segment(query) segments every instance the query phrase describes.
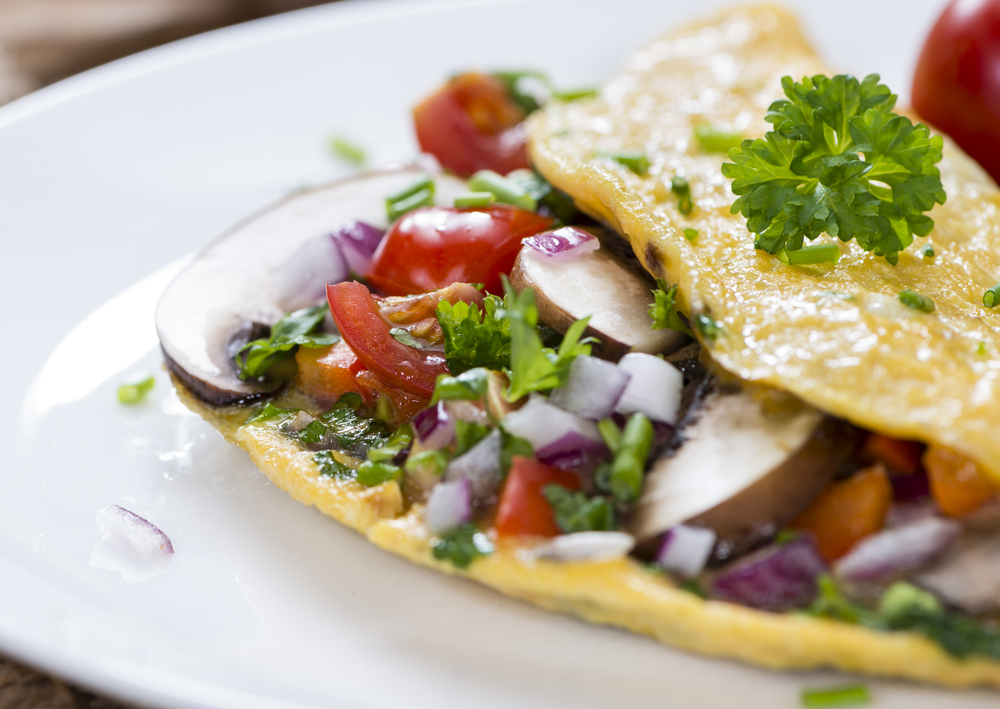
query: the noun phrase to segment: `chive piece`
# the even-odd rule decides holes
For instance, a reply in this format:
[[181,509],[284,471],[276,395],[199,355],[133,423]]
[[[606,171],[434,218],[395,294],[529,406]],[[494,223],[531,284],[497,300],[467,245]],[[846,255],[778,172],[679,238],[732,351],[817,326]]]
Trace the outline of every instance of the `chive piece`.
[[722,153],[727,154],[731,149],[740,147],[745,137],[742,133],[724,130],[707,124],[700,124],[694,128],[694,134],[703,151],[709,153]]
[[796,250],[790,251],[783,248],[778,255],[780,260],[784,263],[790,265],[801,265],[822,264],[826,263],[835,264],[839,258],[840,252],[836,244],[814,244],[803,246]]
[[431,177],[425,175],[417,181],[400,191],[386,198],[387,213],[390,221],[394,221],[400,216],[408,211],[419,207],[432,205],[435,192],[435,183]]
[[641,491],[646,462],[653,441],[654,433],[652,424],[646,416],[641,413],[633,413],[627,422],[621,436],[621,441],[611,466],[609,485],[613,497],[620,502],[629,503],[636,501]]
[[119,402],[128,405],[134,405],[139,403],[145,398],[146,394],[154,388],[155,384],[155,375],[144,373],[127,381],[119,387],[117,394]]
[[374,418],[385,423],[391,423],[394,418],[394,413],[392,403],[386,395],[381,394],[377,400],[374,414]]
[[804,707],[844,707],[864,705],[870,703],[871,697],[867,686],[859,684],[840,687],[815,689],[803,689],[801,696],[801,702]]
[[998,284],[993,287],[985,291],[983,297],[983,303],[986,308],[993,308],[1000,304],[1000,284]]
[[935,305],[932,299],[924,295],[911,290],[903,290],[899,295],[899,300],[908,307],[930,313],[935,310]]
[[689,242],[694,242],[697,238],[699,234],[698,230],[691,228],[685,228],[682,233]]
[[671,181],[671,191],[679,197],[679,201],[678,206],[679,210],[682,214],[687,215],[691,213],[693,209],[693,205],[690,194],[690,186],[687,180],[679,176],[675,176]]
[[337,136],[332,139],[330,143],[330,151],[337,157],[356,166],[363,166],[367,160],[366,151],[359,145],[341,136]]
[[600,420],[597,425],[600,435],[612,454],[617,454],[621,446],[622,433],[616,422],[610,418]]
[[649,167],[649,161],[646,155],[637,151],[624,150],[626,151],[606,152],[601,151],[597,153],[598,156],[611,159],[627,168],[636,175],[643,176],[647,174]]
[[980,340],[978,345],[976,353],[981,356],[987,353],[986,347],[986,343],[984,340]]
[[456,197],[453,204],[457,208],[470,208],[487,207],[493,205],[496,201],[496,197],[492,192],[471,192],[462,194]]
[[928,244],[923,247],[922,252],[923,256],[928,258],[932,258],[936,255],[932,245]]
[[537,207],[537,202],[525,189],[515,182],[506,178],[491,170],[480,170],[471,176],[467,184],[472,192],[488,192],[495,196],[497,202],[510,204],[528,211],[535,211]]
[[563,90],[556,90],[552,92],[552,98],[566,102],[570,102],[596,96],[599,92],[598,87],[580,87],[582,88]]

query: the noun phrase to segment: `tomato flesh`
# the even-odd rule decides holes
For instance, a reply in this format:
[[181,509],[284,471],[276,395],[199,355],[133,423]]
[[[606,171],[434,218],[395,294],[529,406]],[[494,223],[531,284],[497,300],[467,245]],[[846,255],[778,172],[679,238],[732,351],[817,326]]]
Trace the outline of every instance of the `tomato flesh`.
[[494,77],[476,73],[468,73],[456,77],[413,109],[417,138],[422,150],[434,155],[442,165],[465,178],[481,169],[490,169],[502,174],[529,166],[526,148],[526,136],[522,123],[526,114],[511,99],[503,83]]
[[437,376],[449,373],[442,353],[420,350],[403,344],[392,338],[389,325],[381,316],[376,302],[363,284],[353,281],[328,285],[327,293],[331,311],[343,340],[349,345],[360,361],[384,383],[420,397],[428,398],[432,395]]
[[948,134],[995,178],[1000,181],[1000,0],[981,0],[977,3],[966,0],[953,0],[938,20],[927,39],[918,61],[912,90],[913,106],[923,118]]
[[408,295],[441,289],[458,282],[485,284],[486,290],[493,293],[502,293],[500,274],[509,272],[521,247],[521,240],[548,229],[554,223],[550,218],[507,205],[495,205],[485,209],[461,209],[438,207],[425,207],[407,213],[393,224],[377,249],[366,276],[371,283],[390,295]]
[[499,502],[495,524],[498,536],[522,536],[527,535],[549,537],[560,535],[550,504],[541,492],[548,484],[556,484],[572,490],[580,489],[580,480],[575,474],[546,465],[532,458],[514,456]]
[[898,475],[912,475],[922,471],[921,460],[925,447],[922,443],[895,438],[872,432],[865,441],[857,456],[859,464],[867,466],[880,462],[884,464],[891,473]]

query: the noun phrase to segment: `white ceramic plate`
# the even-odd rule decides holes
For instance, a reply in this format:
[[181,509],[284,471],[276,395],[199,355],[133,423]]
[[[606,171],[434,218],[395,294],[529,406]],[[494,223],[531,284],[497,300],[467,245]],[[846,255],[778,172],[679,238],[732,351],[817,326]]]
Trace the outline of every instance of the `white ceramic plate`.
[[[668,26],[718,3],[669,0],[550,0],[542,2],[353,2],[309,10],[184,41],[84,74],[0,110],[0,237],[3,246],[2,317],[4,336],[0,420],[4,464],[0,476],[0,649],[101,691],[154,707],[543,707],[670,706],[796,708],[800,688],[850,679],[830,673],[776,673],[678,652],[637,636],[540,611],[475,585],[424,570],[391,556],[277,490],[234,448],[180,406],[159,366],[151,315],[158,294],[184,257],[235,221],[302,184],[327,181],[347,173],[324,149],[329,136],[339,132],[369,146],[376,163],[407,159],[415,153],[407,107],[445,76],[460,68],[540,67],[566,87],[594,83],[612,74],[626,52]],[[941,0],[845,0],[823,3],[798,1],[812,37],[835,64],[860,74],[876,70],[905,95],[914,56]],[[88,563],[98,532],[95,511],[116,503],[151,519],[171,537],[177,553],[166,572],[137,584]],[[995,707],[995,693],[955,694],[904,684],[872,682],[878,707]],[[157,387],[147,404],[128,409],[115,402],[117,384],[140,369],[158,370]]]

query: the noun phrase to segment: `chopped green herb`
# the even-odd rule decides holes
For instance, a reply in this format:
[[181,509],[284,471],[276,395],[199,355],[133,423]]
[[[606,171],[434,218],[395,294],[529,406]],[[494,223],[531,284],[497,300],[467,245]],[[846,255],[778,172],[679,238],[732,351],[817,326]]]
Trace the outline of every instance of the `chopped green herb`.
[[984,306],[988,308],[993,308],[1000,304],[1000,284],[997,284],[984,292],[983,301]]
[[476,558],[491,554],[494,550],[494,546],[486,536],[472,523],[467,523],[443,535],[433,546],[433,555],[436,559],[449,561],[456,567],[460,569],[468,568]]
[[682,214],[687,215],[693,211],[693,205],[690,192],[690,186],[687,180],[679,176],[675,176],[671,181],[671,191],[679,197],[678,209]]
[[286,315],[272,326],[269,338],[255,340],[247,343],[240,349],[235,358],[239,371],[239,377],[243,380],[251,379],[258,380],[264,377],[269,369],[280,362],[293,358],[295,350],[299,347],[316,348],[334,344],[340,340],[339,336],[331,333],[320,332],[320,328],[329,307],[324,304],[298,310]]
[[831,291],[824,291],[819,295],[826,297],[830,297],[842,300],[849,301],[855,301],[856,299],[855,295],[835,291]]
[[314,462],[320,469],[322,475],[339,479],[355,479],[356,475],[356,471],[340,462],[334,456],[333,451],[325,450],[314,454],[312,458]]
[[484,192],[470,192],[462,194],[456,197],[453,205],[457,208],[475,208],[492,206],[497,201],[494,193],[482,191]]
[[117,395],[119,402],[124,404],[131,405],[140,403],[145,397],[155,386],[155,375],[143,373],[129,379],[118,388]]
[[551,484],[542,488],[542,493],[551,506],[556,523],[561,532],[567,534],[588,531],[606,531],[615,529],[614,509],[609,500],[603,497],[589,497],[582,491],[573,492],[559,485]]
[[414,474],[427,474],[439,477],[443,475],[449,461],[447,455],[443,452],[438,450],[428,449],[415,454],[410,455],[407,459],[404,467],[407,473]]
[[638,499],[641,488],[648,455],[653,441],[654,431],[652,424],[646,416],[641,413],[635,413],[630,416],[622,434],[621,443],[612,463],[609,480],[610,491],[616,500],[625,503],[631,503]]
[[607,152],[601,151],[597,153],[598,156],[610,159],[624,166],[637,175],[642,176],[647,175],[650,164],[647,156],[643,153],[637,151],[625,150],[623,151]]
[[487,192],[493,194],[498,202],[510,204],[528,211],[535,211],[538,205],[536,200],[517,182],[506,178],[491,170],[480,170],[471,176],[468,181],[469,189],[475,192]]
[[653,321],[651,329],[670,329],[694,336],[691,330],[676,311],[676,294],[678,286],[668,288],[664,280],[657,280],[658,289],[652,291],[655,301],[649,308],[648,312]]
[[886,590],[879,602],[878,612],[884,618],[889,619],[899,616],[912,610],[917,610],[932,613],[938,613],[942,611],[942,605],[935,596],[909,583],[900,581],[895,583]]
[[698,230],[691,228],[684,228],[683,233],[684,237],[690,242],[694,242],[697,238],[699,234]]
[[408,422],[397,428],[388,439],[385,443],[377,447],[370,448],[367,453],[368,460],[374,462],[387,462],[392,461],[411,446],[414,436],[414,432],[412,427]]
[[925,312],[930,313],[935,310],[935,305],[932,299],[924,295],[911,290],[903,290],[899,295],[899,301],[911,308]]
[[380,394],[376,402],[374,414],[374,418],[387,424],[391,424],[395,417],[392,402],[385,394]]
[[362,400],[358,394],[350,392],[343,395],[331,409],[320,417],[332,430],[339,447],[357,457],[365,456],[369,448],[381,446],[390,436],[390,429],[384,422],[361,415]]
[[471,449],[490,434],[491,430],[489,426],[465,421],[459,419],[455,421],[455,439],[456,443],[455,456],[459,456]]
[[390,329],[390,335],[397,341],[407,346],[417,349],[424,349],[423,345],[418,342],[408,330],[398,327],[394,327]]
[[814,244],[803,246],[799,249],[791,251],[784,249],[778,252],[779,259],[784,263],[790,265],[801,265],[822,264],[826,263],[835,264],[839,258],[840,252],[836,244]]
[[833,707],[848,707],[865,705],[871,702],[871,697],[868,688],[861,684],[840,687],[809,689],[802,690],[801,697],[802,706],[810,708]]
[[706,342],[711,343],[724,331],[724,327],[722,323],[705,314],[699,314],[695,320],[695,326]]
[[331,152],[337,157],[342,159],[356,166],[363,166],[367,160],[366,151],[356,143],[341,136],[333,138],[330,143]]
[[502,475],[506,476],[512,464],[513,457],[518,456],[529,458],[534,458],[534,451],[531,443],[524,439],[507,433],[501,429],[502,440],[500,457]]
[[870,627],[876,626],[877,622],[874,614],[864,607],[854,603],[846,597],[829,574],[822,574],[817,579],[818,596],[806,611],[807,614],[819,617],[835,619],[854,624],[860,624]]
[[365,461],[358,467],[356,480],[367,487],[373,487],[394,480],[400,480],[402,477],[402,469],[398,466],[384,462]]
[[508,174],[506,178],[521,186],[539,205],[539,212],[545,212],[556,218],[561,224],[568,224],[576,218],[578,211],[572,198],[564,192],[556,189],[538,173],[530,169],[519,169]]
[[981,340],[978,345],[976,353],[979,355],[985,355],[987,352],[986,345],[985,341]]
[[476,305],[460,301],[452,305],[443,299],[439,304],[436,313],[444,338],[446,365],[453,374],[459,375],[468,370],[481,367],[497,371],[509,368],[511,343],[509,320],[503,316],[503,301],[498,297],[490,295],[485,297],[482,313]]
[[677,588],[692,594],[700,598],[705,599],[709,597],[705,590],[700,586],[696,580],[692,579],[688,579],[679,584]]
[[526,113],[530,114],[541,107],[552,93],[550,80],[546,74],[536,70],[496,71],[493,76],[503,82],[511,99]]
[[286,417],[292,414],[290,410],[277,407],[269,402],[253,411],[243,424],[247,425],[266,421],[280,417]]
[[566,102],[570,102],[596,96],[599,92],[598,87],[582,87],[574,89],[553,91],[552,96],[555,99]]
[[855,239],[865,251],[871,251],[895,265],[899,252],[911,243],[914,235],[925,236],[933,229],[933,220],[925,214],[936,203],[944,204],[946,197],[935,164],[942,158],[942,137],[930,135],[928,127],[892,113],[897,98],[873,73],[860,82],[852,76],[814,76],[797,83],[788,75],[781,80],[787,99],[772,103],[765,118],[775,127],[763,139],[747,140],[729,154],[733,162],[722,164],[722,175],[733,179],[732,191],[739,196],[731,211],[747,217],[747,228],[757,236],[754,245],[772,254],[800,249],[804,238],[814,239],[824,232],[845,242]]
[[320,442],[324,437],[328,431],[328,427],[318,420],[314,420],[305,427],[300,430],[297,435],[300,440],[308,444],[315,444]]
[[935,252],[933,246],[930,244],[928,244],[923,247],[922,252],[923,256],[927,258],[931,258],[935,257]]
[[475,368],[464,372],[454,377],[443,374],[437,377],[434,391],[430,404],[445,400],[479,400],[486,394],[490,372],[484,368]]
[[782,546],[787,544],[800,538],[802,534],[799,530],[788,528],[778,530],[774,537],[774,543],[777,545]]
[[608,447],[612,454],[617,454],[621,447],[621,443],[622,433],[616,422],[610,418],[605,418],[598,422],[597,426],[600,434],[603,440]]
[[720,153],[727,154],[731,149],[740,147],[745,137],[742,133],[723,129],[704,123],[695,127],[694,134],[703,151],[709,153]]
[[386,208],[390,223],[394,221],[407,212],[420,207],[434,205],[435,183],[431,177],[425,175],[404,189],[386,198]]

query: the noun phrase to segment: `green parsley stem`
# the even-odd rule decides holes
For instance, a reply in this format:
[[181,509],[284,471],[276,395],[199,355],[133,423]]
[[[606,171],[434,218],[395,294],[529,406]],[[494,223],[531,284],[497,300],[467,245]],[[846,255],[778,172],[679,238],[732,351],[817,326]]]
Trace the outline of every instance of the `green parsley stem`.
[[597,95],[600,91],[595,87],[583,87],[579,88],[566,90],[554,90],[551,96],[555,99],[568,102],[589,98]]
[[624,151],[618,151],[606,152],[602,151],[597,153],[598,156],[608,158],[624,166],[634,173],[640,176],[647,174],[649,167],[649,161],[647,156],[641,152],[626,150]]
[[434,189],[432,187],[422,189],[399,200],[394,201],[389,197],[386,202],[387,214],[390,222],[394,221],[404,214],[420,207],[427,206],[432,206],[434,203]]
[[1000,284],[997,284],[983,293],[983,303],[986,308],[993,308],[1000,304]]
[[515,182],[506,178],[491,170],[482,170],[469,177],[468,186],[472,192],[487,192],[493,194],[498,202],[510,204],[528,211],[535,211],[537,207],[537,202],[525,189]]
[[432,177],[425,175],[413,183],[394,194],[387,196],[387,202],[400,202],[418,193],[428,189],[433,192],[435,188],[435,184]]
[[932,299],[927,296],[911,290],[903,290],[899,295],[899,301],[911,308],[925,312],[930,313],[935,310],[935,305]]
[[784,263],[790,265],[835,264],[839,258],[840,252],[837,244],[815,244],[803,246],[799,249],[791,251],[783,248],[778,255],[780,260]]
[[331,152],[337,157],[356,166],[363,166],[367,160],[366,151],[359,145],[341,136],[331,139],[330,148]]
[[700,124],[694,128],[694,134],[703,151],[709,153],[728,153],[731,149],[740,147],[745,137],[741,132],[729,131],[706,124]]
[[457,208],[470,208],[487,207],[493,205],[496,201],[496,197],[492,192],[485,191],[481,192],[471,192],[462,194],[456,197],[453,204]]
[[802,705],[809,708],[826,707],[845,707],[865,705],[872,700],[867,686],[859,684],[841,687],[814,689],[803,689],[801,696]]
[[654,429],[649,419],[641,413],[634,413],[629,419],[622,434],[620,447],[612,464],[609,485],[613,496],[621,502],[632,502],[637,499],[641,490],[646,461],[652,444]]
[[133,379],[121,385],[118,390],[117,395],[119,402],[128,405],[134,405],[140,403],[145,397],[155,386],[155,376],[151,374],[147,374]]

